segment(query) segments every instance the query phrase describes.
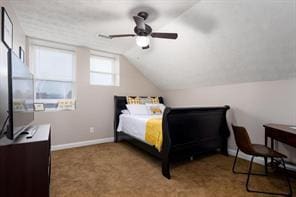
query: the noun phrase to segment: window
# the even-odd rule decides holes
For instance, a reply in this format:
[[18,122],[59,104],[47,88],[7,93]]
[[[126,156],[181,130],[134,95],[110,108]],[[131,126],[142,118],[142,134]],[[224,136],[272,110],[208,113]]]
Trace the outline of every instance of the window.
[[92,85],[113,86],[119,86],[119,68],[118,61],[116,57],[107,57],[95,55],[91,55],[90,58],[90,84]]
[[43,103],[46,109],[57,109],[59,101],[64,100],[75,99],[74,89],[75,81],[75,65],[75,52],[68,50],[57,49],[41,46],[32,46],[32,62],[34,71],[35,95],[35,103]]

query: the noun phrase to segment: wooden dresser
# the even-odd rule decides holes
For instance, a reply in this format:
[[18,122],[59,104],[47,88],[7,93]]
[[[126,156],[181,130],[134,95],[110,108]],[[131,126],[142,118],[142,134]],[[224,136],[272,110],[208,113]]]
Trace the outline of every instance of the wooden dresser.
[[51,158],[50,149],[51,145],[50,134],[50,125],[39,125],[35,134],[32,138],[28,139],[27,140],[26,135],[20,135],[15,141],[11,141],[4,137],[5,138],[0,139],[0,196],[7,197],[49,197],[49,191],[51,167]]

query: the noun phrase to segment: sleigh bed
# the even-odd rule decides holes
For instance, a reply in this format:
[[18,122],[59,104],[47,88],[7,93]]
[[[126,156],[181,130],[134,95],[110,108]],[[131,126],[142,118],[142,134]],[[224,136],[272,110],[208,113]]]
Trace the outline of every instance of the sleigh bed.
[[[217,107],[205,107],[183,108],[174,108],[166,107],[162,116],[162,144],[160,152],[156,147],[145,142],[135,135],[123,130],[118,131],[118,127],[121,115],[123,118],[122,110],[126,109],[127,100],[125,96],[114,96],[115,113],[114,114],[114,136],[115,142],[125,140],[162,160],[162,173],[166,178],[170,179],[170,163],[181,158],[188,158],[204,152],[214,151],[219,149],[222,154],[228,155],[227,148],[227,140],[230,134],[227,124],[226,117],[226,113],[230,108],[229,106]],[[164,103],[162,97],[159,97],[159,102]]]

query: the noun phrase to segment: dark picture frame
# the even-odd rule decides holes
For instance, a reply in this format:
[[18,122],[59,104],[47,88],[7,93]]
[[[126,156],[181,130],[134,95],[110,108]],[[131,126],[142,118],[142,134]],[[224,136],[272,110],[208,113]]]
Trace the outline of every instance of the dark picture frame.
[[13,25],[12,21],[9,16],[5,8],[3,7],[1,7],[1,18],[2,18],[1,22],[2,26],[1,31],[1,39],[4,44],[8,49],[12,49],[13,47]]
[[25,53],[21,46],[19,48],[19,57],[24,64],[25,62]]

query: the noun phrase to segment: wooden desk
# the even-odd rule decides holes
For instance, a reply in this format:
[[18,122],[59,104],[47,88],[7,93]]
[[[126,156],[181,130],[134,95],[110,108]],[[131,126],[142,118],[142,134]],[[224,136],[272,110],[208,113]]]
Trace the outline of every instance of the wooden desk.
[[[291,125],[272,124],[266,124],[262,126],[266,127],[265,128],[265,146],[268,146],[268,136],[271,140],[270,144],[270,148],[274,150],[274,140],[284,143],[296,148],[296,129],[290,128],[292,127],[296,127]],[[271,158],[271,166],[275,166],[273,158]],[[267,163],[267,161],[265,161],[265,166]],[[294,172],[293,174],[292,172],[293,176],[295,176]]]
[[265,145],[268,146],[268,137],[271,138],[271,148],[274,149],[274,140],[284,143],[296,148],[296,129],[290,128],[292,127],[296,127],[296,126],[289,125],[273,124],[266,124],[264,125],[265,129]]

